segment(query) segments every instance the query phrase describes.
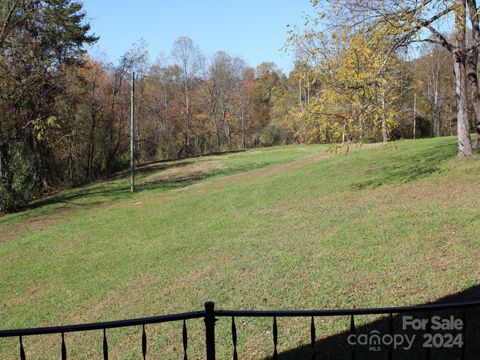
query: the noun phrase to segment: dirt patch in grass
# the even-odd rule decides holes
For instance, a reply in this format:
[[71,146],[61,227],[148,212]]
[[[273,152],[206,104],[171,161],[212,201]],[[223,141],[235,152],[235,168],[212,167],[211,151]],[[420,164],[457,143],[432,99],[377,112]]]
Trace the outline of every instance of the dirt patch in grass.
[[61,222],[64,218],[63,214],[56,213],[54,214],[46,214],[30,218],[27,218],[20,223],[7,224],[0,229],[0,244],[7,241],[12,240],[21,236],[25,234],[30,234],[38,232],[44,230]]
[[143,184],[166,183],[186,181],[199,179],[212,172],[213,171],[223,169],[224,165],[220,162],[214,161],[206,161],[204,162],[191,163],[180,167],[173,167],[159,173],[149,176],[143,180]]
[[263,176],[261,177],[269,176],[295,169],[320,161],[330,158],[330,156],[322,152],[307,156],[305,156],[293,161],[278,165],[265,167],[259,169],[223,177],[217,180],[221,182],[228,181],[226,182],[233,181],[241,180]]
[[14,306],[20,304],[25,300],[34,298],[39,297],[51,291],[54,287],[54,283],[50,281],[46,283],[36,283],[31,286],[27,289],[23,295],[10,297],[3,301],[0,300],[0,306],[7,307]]
[[323,151],[315,153],[311,155],[301,157],[293,161],[273,166],[264,167],[259,169],[223,177],[223,178],[216,180],[221,181],[242,180],[260,176],[265,177],[292,170],[318,162],[326,160],[336,155],[345,154],[363,149],[368,149],[378,147],[384,144],[380,143],[376,143],[374,144],[355,144],[347,146],[339,147],[336,152],[326,153]]
[[71,247],[81,243],[85,240],[85,238],[81,236],[76,236],[72,238],[68,238],[61,244],[66,248]]

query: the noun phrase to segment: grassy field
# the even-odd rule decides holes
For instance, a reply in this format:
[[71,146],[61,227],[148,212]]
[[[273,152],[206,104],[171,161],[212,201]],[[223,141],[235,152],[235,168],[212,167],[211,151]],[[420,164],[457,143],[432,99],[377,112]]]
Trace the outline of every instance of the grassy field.
[[[128,194],[128,178],[122,177],[69,191],[38,201],[28,211],[0,217],[0,329],[110,320],[201,309],[205,299],[214,300],[218,308],[253,309],[347,308],[407,305],[428,302],[475,287],[480,283],[480,242],[478,232],[480,224],[480,168],[477,157],[463,161],[455,161],[456,140],[452,137],[341,149],[336,155],[325,146],[299,146],[277,147],[152,165],[139,171],[139,192]],[[242,320],[237,323],[241,358],[261,358],[271,353],[270,323],[262,320]],[[181,324],[148,326],[149,353],[166,358],[181,358]],[[109,332],[111,358],[140,358],[140,328]],[[76,359],[100,358],[102,333],[67,335],[68,353]],[[309,342],[308,318],[280,322],[279,350],[285,350]],[[26,351],[36,359],[59,358],[59,336],[24,339]],[[189,351],[193,360],[203,355],[203,324],[199,321],[187,322],[191,341]],[[229,323],[221,320],[218,325],[219,359],[230,358]],[[319,322],[317,332],[321,336],[345,329],[349,320]],[[18,341],[0,339],[0,359],[17,358]]]

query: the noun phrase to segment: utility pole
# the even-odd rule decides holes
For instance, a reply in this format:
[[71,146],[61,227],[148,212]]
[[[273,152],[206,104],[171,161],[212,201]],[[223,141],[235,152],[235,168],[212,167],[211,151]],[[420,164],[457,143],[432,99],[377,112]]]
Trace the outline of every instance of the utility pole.
[[[3,185],[3,176],[2,159],[3,161],[2,157],[2,153],[0,149],[0,190],[2,189]],[[2,210],[2,208],[0,204],[0,213]]]
[[131,155],[131,160],[130,164],[131,170],[131,192],[133,193],[135,190],[135,72],[132,72],[131,89],[131,141],[130,145]]
[[413,115],[413,139],[416,139],[416,91],[414,94]]

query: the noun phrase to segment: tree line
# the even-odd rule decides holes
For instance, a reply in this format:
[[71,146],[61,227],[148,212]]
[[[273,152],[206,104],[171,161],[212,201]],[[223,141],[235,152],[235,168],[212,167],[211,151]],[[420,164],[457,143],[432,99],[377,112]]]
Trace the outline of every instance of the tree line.
[[290,132],[295,142],[317,143],[321,142],[332,143],[386,141],[408,138],[453,135],[457,134],[456,105],[452,59],[448,52],[436,44],[425,44],[418,48],[416,55],[412,60],[405,51],[391,51],[396,44],[379,28],[367,31],[350,29],[340,32],[326,33],[310,30],[300,33],[295,29],[291,31],[288,45],[296,54],[297,60],[285,83],[275,89],[272,107],[272,121]]
[[138,119],[136,130],[138,163],[197,156],[210,153],[272,144],[264,132],[270,121],[270,98],[274,87],[280,76],[280,72],[273,63],[264,62],[255,68],[248,67],[244,60],[220,51],[207,59],[196,44],[187,36],[176,39],[169,54],[154,61],[149,58],[147,44],[140,40],[115,63],[93,59],[85,52],[85,45],[94,43],[98,38],[90,34],[90,28],[80,2],[67,0],[7,0],[0,3],[0,44],[2,55],[0,62],[0,107],[0,210],[16,209],[23,206],[36,197],[62,187],[79,185],[114,173],[126,167],[129,160],[130,79],[136,74],[136,111]]
[[[20,208],[36,197],[62,187],[74,186],[110,175],[129,166],[130,83],[132,74],[136,73],[136,145],[139,163],[198,156],[215,152],[291,143],[331,143],[383,141],[405,138],[459,134],[459,155],[470,155],[465,138],[476,112],[474,105],[479,92],[472,91],[471,103],[464,108],[466,86],[475,87],[472,61],[476,62],[473,38],[465,40],[465,76],[468,57],[470,71],[465,79],[459,80],[463,73],[458,67],[458,56],[462,43],[457,27],[451,34],[419,39],[434,25],[423,16],[446,16],[461,13],[458,8],[427,0],[422,7],[418,1],[376,1],[364,2],[333,0],[314,17],[308,19],[311,26],[303,31],[291,28],[286,47],[297,55],[293,70],[285,75],[273,62],[265,62],[252,69],[243,59],[220,51],[207,57],[189,37],[178,37],[168,53],[152,60],[146,43],[140,40],[115,63],[92,58],[85,52],[85,46],[99,39],[92,34],[80,2],[68,0],[5,0],[0,3],[0,108],[0,209],[9,210]],[[402,55],[402,48],[422,40],[424,44],[413,61]],[[374,17],[377,5],[381,5],[381,16]],[[334,31],[324,31],[326,24],[334,25]],[[313,0],[316,9],[321,6]]]
[[[432,123],[434,135],[440,135],[442,112],[446,111],[445,104],[451,107],[451,92],[455,92],[455,132],[458,137],[458,158],[472,156],[471,130],[476,128],[477,136],[476,147],[480,147],[480,97],[477,66],[480,43],[480,32],[477,0],[371,0],[330,0],[324,1],[312,0],[315,16],[307,18],[308,27],[303,33],[295,29],[291,30],[289,41],[298,54],[299,61],[306,69],[301,76],[316,93],[307,112],[302,109],[296,116],[301,119],[299,128],[308,136],[317,136],[328,133],[330,137],[349,136],[356,139],[366,131],[380,132],[383,141],[387,141],[390,133],[402,125],[401,116],[410,88],[416,89],[432,109],[428,117]],[[416,44],[424,44],[428,51],[414,61],[407,61],[401,52],[412,47]],[[432,71],[425,80],[425,69]],[[320,127],[328,130],[317,134]],[[452,80],[447,87],[441,83]],[[444,69],[453,76],[445,76]],[[417,67],[422,63],[426,68]]]

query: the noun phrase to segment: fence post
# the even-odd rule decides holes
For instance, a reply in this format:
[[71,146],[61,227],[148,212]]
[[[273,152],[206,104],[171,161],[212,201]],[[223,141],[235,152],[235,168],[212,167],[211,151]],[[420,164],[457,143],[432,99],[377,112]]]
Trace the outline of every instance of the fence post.
[[215,360],[216,356],[215,351],[215,324],[216,320],[215,317],[214,302],[209,301],[205,303],[205,317],[204,322],[205,320],[206,340],[206,360]]

